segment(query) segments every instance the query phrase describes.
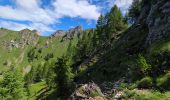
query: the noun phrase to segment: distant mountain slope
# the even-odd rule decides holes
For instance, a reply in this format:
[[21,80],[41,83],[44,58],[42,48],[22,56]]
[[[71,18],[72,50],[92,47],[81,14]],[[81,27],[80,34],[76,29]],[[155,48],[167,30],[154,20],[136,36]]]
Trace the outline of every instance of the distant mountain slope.
[[58,57],[62,56],[66,51],[69,43],[71,41],[76,42],[77,38],[77,34],[79,34],[83,31],[82,28],[77,29],[78,27],[74,28],[70,30],[63,35],[61,35],[57,33],[55,33],[51,36],[47,37],[38,35],[37,31],[33,30],[33,31],[26,29],[19,31],[14,31],[1,28],[0,31],[0,64],[1,68],[0,72],[1,72],[9,68],[10,66],[18,64],[17,65],[22,68],[26,68],[31,65],[34,61],[33,62],[29,62],[29,52],[34,52],[35,59],[35,63],[39,63],[44,61],[46,56],[49,54],[54,54],[53,57],[55,59]]

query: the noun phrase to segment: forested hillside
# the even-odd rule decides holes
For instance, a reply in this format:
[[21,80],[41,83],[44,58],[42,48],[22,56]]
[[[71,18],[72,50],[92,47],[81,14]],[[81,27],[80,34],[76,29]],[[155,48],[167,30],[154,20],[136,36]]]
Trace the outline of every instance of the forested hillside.
[[167,0],[134,0],[127,14],[123,15],[120,9],[115,4],[108,13],[100,15],[97,21],[96,28],[87,30],[83,30],[81,25],[66,31],[62,30],[58,30],[50,36],[40,36],[36,30],[25,29],[20,31],[14,31],[1,28],[0,33],[0,99],[5,100],[169,100],[170,98],[170,66],[170,27],[170,2]]

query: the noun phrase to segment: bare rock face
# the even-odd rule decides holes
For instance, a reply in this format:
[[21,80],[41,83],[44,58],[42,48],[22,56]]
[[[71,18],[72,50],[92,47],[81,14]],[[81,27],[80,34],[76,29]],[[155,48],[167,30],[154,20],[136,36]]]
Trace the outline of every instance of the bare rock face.
[[142,25],[146,26],[146,27],[148,30],[148,35],[146,39],[145,46],[148,46],[157,40],[158,40],[169,35],[170,35],[170,1],[168,0],[155,0],[153,1],[145,0],[146,3],[143,5],[140,15],[137,20],[135,24],[138,26],[138,25]]
[[170,1],[168,0],[155,0],[154,3],[147,4],[143,7],[140,15],[136,23],[137,24],[146,24],[147,27],[149,32],[148,31],[148,36],[147,36],[145,45],[148,46],[157,40],[158,40],[169,35],[170,35]]
[[152,5],[150,12],[150,13],[147,18],[147,22],[149,30],[149,33],[147,39],[147,44],[151,44],[152,43],[156,40],[161,39],[163,37],[165,37],[170,34],[170,1],[161,0],[159,1],[154,5]]
[[21,30],[19,33],[19,34],[21,37],[20,41],[19,42],[19,43],[21,47],[25,47],[27,45],[31,45],[29,44],[34,45],[35,45],[37,40],[38,40],[38,32],[35,30],[32,31],[28,29],[23,29],[25,30]]
[[63,36],[67,33],[65,31],[61,30],[57,30],[52,36],[56,37],[59,36]]
[[70,29],[66,31],[62,30],[58,30],[51,36],[56,37],[58,37],[59,36],[63,38],[62,40],[71,39],[75,36],[79,36],[83,30],[82,26],[77,26],[77,27]]
[[35,45],[37,43],[38,39],[38,32],[35,30],[32,31],[28,29],[25,29],[20,31],[19,30],[18,35],[20,37],[12,39],[11,39],[4,41],[3,42],[3,46],[9,50],[10,51],[14,49],[12,48],[23,48],[27,45]]
[[136,23],[137,24],[141,24],[146,23],[147,17],[149,13],[151,8],[150,5],[151,4],[146,4],[142,9],[140,15],[137,20]]
[[79,35],[82,30],[83,30],[82,27],[83,26],[78,26],[76,27],[71,29],[67,31],[67,37],[71,38],[72,37],[75,35]]
[[64,35],[62,40],[71,39],[75,36],[78,36],[79,37],[82,32],[83,31],[82,26],[77,26],[77,27],[70,29],[67,31],[66,30],[66,35]]
[[71,100],[104,100],[104,96],[101,91],[98,85],[92,82],[90,82],[90,83],[82,85],[78,88],[77,88],[73,94],[72,93]]

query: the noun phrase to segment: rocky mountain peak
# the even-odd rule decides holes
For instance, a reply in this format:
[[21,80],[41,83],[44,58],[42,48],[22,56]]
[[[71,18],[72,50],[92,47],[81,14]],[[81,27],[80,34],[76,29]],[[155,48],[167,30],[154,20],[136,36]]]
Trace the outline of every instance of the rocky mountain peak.
[[77,26],[77,27],[70,29],[66,32],[66,34],[68,38],[72,38],[73,36],[78,35],[82,32],[83,29],[82,26]]
[[83,27],[81,26],[77,26],[74,28],[70,29],[71,32],[71,30],[78,31],[82,31],[83,29]]
[[57,30],[52,36],[56,37],[59,36],[63,36],[67,33],[63,30]]
[[19,31],[19,34],[24,35],[30,35],[34,34],[35,35],[39,35],[38,31],[36,30],[22,29],[24,30]]
[[38,39],[39,35],[38,31],[36,30],[35,30],[24,29],[20,31],[19,34],[21,35],[20,44],[22,44],[22,47],[26,46],[24,45],[35,44]]
[[71,29],[65,31],[63,30],[58,30],[53,34],[51,35],[55,37],[60,36],[66,39],[67,37],[69,39],[76,35],[80,35],[80,34],[83,30],[82,26],[76,26],[75,28],[71,28]]

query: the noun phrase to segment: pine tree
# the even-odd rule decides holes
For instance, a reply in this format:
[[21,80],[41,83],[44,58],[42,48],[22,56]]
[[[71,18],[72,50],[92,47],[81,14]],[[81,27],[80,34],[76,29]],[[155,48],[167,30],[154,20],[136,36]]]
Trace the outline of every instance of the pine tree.
[[104,16],[101,14],[97,22],[96,29],[97,33],[96,36],[98,43],[99,44],[104,41],[104,40],[106,36],[105,33],[106,35],[105,30],[106,21],[105,16]]
[[26,91],[25,93],[26,89],[24,87],[24,79],[22,73],[18,70],[12,69],[14,70],[11,70],[7,72],[3,75],[3,79],[0,85],[0,99],[3,100],[26,100]]
[[54,71],[54,68],[53,67],[49,69],[47,73],[47,75],[45,80],[49,88],[55,88],[53,87],[57,88],[56,87],[55,81],[56,75]]
[[63,99],[67,99],[67,97],[69,94],[71,90],[73,79],[73,75],[72,70],[68,64],[68,62],[67,57],[63,56],[62,58],[58,58],[58,59],[55,65],[55,69],[56,77],[55,81],[57,85],[58,91],[57,89],[58,93],[58,94],[61,98],[61,99],[65,100]]
[[[141,11],[141,6],[142,6],[142,0],[133,0],[131,7],[130,6],[129,13],[128,12],[129,20],[130,20],[130,23],[135,23],[140,14],[140,11]],[[150,0],[147,0],[147,1],[150,1]],[[144,0],[143,1],[144,1]],[[146,1],[146,0],[145,0]]]
[[125,23],[123,16],[119,8],[115,5],[114,8],[113,6],[111,10],[109,14],[108,12],[107,18],[108,16],[107,20],[108,18],[107,25],[107,31],[106,29],[107,33],[107,39],[110,40],[112,38],[117,38],[117,37],[119,34],[118,33],[123,30],[127,28],[127,23]]

